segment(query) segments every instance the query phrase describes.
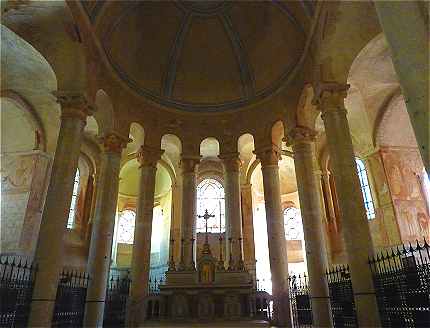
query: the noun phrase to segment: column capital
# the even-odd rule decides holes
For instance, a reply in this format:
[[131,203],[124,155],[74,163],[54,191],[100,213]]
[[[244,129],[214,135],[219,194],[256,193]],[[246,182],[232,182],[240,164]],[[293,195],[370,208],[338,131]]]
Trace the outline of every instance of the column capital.
[[262,167],[271,166],[277,166],[278,162],[281,158],[281,153],[279,148],[275,145],[271,144],[272,145],[265,146],[255,150],[254,153],[259,160],[260,160]]
[[317,106],[318,110],[319,110],[323,113],[330,111],[345,111],[344,100],[347,96],[347,92],[350,86],[349,84],[344,84],[333,82],[321,82],[316,85],[314,98],[312,101],[313,104]]
[[150,147],[148,146],[141,146],[137,154],[137,159],[140,164],[140,168],[147,167],[151,167],[155,168],[157,164],[157,163],[161,158],[161,156],[164,152],[164,150],[159,149]]
[[288,145],[295,145],[305,143],[311,143],[315,142],[317,134],[318,133],[314,130],[307,127],[300,126],[296,126],[288,132],[288,136],[285,138],[287,142]]
[[252,184],[250,183],[245,183],[240,185],[242,191],[243,190],[251,190],[252,186]]
[[188,156],[182,155],[180,161],[180,166],[182,170],[182,173],[194,173],[197,166],[200,162],[201,158],[201,156]]
[[84,94],[76,92],[64,91],[54,91],[53,94],[56,98],[57,103],[61,104],[61,118],[63,119],[65,118],[76,117],[80,119],[85,123],[88,115],[89,116],[93,114],[95,110],[94,108],[88,101]]
[[132,141],[132,140],[123,136],[122,136],[115,132],[111,132],[106,134],[100,139],[100,141],[103,145],[104,151],[107,153],[116,153],[121,154],[121,153],[124,147],[125,148],[128,143]]
[[239,157],[239,153],[237,152],[233,152],[231,153],[225,153],[220,155],[219,157],[222,161],[225,171],[230,172],[238,172],[240,169],[242,163]]

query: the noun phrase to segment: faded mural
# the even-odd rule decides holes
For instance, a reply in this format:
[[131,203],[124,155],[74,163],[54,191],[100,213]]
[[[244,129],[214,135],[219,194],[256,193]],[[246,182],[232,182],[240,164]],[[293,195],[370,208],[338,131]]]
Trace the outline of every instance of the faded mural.
[[424,187],[421,180],[421,175],[423,171],[423,164],[418,150],[414,148],[387,148],[381,149],[381,153],[387,177],[402,241],[412,241],[421,240],[425,237],[428,241],[430,237],[430,218],[429,211],[424,194]]
[[1,238],[0,251],[3,253],[21,253],[29,255],[33,253],[39,230],[44,199],[46,191],[47,175],[50,163],[50,157],[44,153],[39,151],[21,153],[9,153],[1,155],[2,166],[1,169],[1,191],[2,195],[1,218]]

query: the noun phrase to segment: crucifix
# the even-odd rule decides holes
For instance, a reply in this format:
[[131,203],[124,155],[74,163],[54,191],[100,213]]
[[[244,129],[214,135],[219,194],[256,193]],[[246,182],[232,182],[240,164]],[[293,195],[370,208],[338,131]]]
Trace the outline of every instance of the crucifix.
[[205,221],[205,244],[208,244],[208,220],[213,217],[215,217],[215,215],[211,214],[209,214],[207,209],[205,209],[205,211],[204,215],[198,215],[198,218],[203,218]]

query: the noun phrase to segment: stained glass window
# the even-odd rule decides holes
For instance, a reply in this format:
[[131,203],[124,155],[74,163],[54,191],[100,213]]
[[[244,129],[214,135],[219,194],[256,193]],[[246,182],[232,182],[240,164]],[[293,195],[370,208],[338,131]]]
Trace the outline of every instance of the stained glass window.
[[357,158],[355,158],[357,167],[358,177],[359,175],[360,184],[363,196],[368,220],[374,219],[375,217],[375,212],[373,200],[370,188],[367,172],[364,163],[361,159]]
[[117,231],[117,243],[120,243],[133,244],[134,238],[134,233],[135,221],[136,213],[132,210],[123,210],[119,215],[117,223],[118,224]]
[[[208,220],[208,232],[214,233],[219,232],[225,232],[225,198],[223,185],[214,179],[205,179],[197,186],[197,215],[204,215],[206,208],[209,214],[214,215],[214,217]],[[197,218],[196,223],[196,232],[205,232],[205,220],[201,218]]]
[[79,169],[77,169],[76,172],[74,181],[73,190],[70,207],[69,212],[68,220],[67,223],[67,227],[68,229],[72,229],[74,225],[76,208],[80,181],[80,176]]
[[287,207],[283,213],[284,217],[284,221],[285,235],[286,240],[303,240],[303,227],[300,210],[294,207]]

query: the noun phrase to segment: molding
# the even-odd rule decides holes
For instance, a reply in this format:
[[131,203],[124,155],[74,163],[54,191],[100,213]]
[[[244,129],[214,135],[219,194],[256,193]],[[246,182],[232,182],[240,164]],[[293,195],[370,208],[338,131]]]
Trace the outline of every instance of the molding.
[[249,64],[247,56],[244,50],[243,44],[238,32],[234,28],[229,15],[226,13],[219,16],[225,30],[230,40],[233,51],[235,53],[239,69],[242,85],[242,91],[246,99],[248,99],[255,94],[255,78],[250,64]]
[[171,48],[169,55],[169,60],[165,74],[164,80],[161,86],[162,88],[160,94],[165,96],[169,99],[171,99],[173,94],[174,87],[175,81],[176,83],[177,66],[182,50],[184,42],[190,28],[192,20],[192,14],[187,14],[182,20],[180,27],[176,35],[175,40]]

